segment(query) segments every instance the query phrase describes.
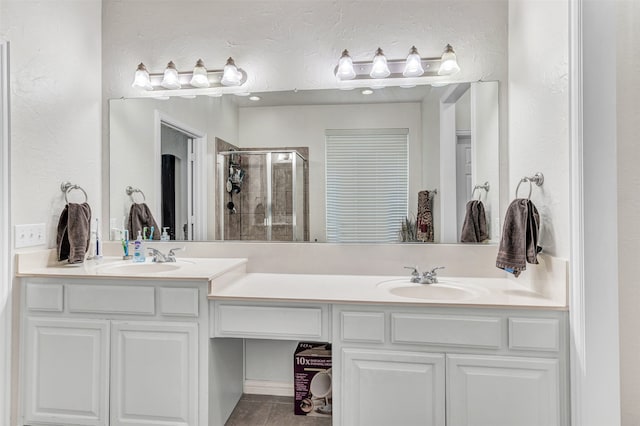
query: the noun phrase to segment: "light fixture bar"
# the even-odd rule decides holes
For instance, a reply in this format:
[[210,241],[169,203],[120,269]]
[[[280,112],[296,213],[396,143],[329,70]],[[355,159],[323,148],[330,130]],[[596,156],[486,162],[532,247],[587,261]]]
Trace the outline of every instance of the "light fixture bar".
[[[406,59],[399,59],[397,60],[387,60],[387,64],[391,74],[383,80],[392,79],[407,79],[403,74],[406,63]],[[425,73],[420,77],[437,77],[441,62],[441,57],[435,58],[422,58],[421,63]],[[354,80],[372,80],[370,75],[373,65],[371,61],[362,61],[360,62],[353,62],[353,67],[356,74]],[[337,73],[338,67],[336,66],[334,70],[334,74]],[[344,80],[347,81],[354,81],[352,80]]]
[[[223,70],[207,70],[207,75],[209,79],[211,87],[223,87],[221,81],[223,74]],[[193,87],[190,83],[193,73],[192,71],[180,71],[178,74],[179,81],[183,89],[188,89]],[[164,72],[160,73],[150,73],[149,75],[151,84],[155,90],[158,89],[163,90],[160,84],[164,76]],[[238,71],[242,76],[240,85],[244,84],[247,80],[247,73],[239,67]]]
[[[378,48],[372,61],[364,61],[352,62],[346,49],[343,53],[338,65],[333,70],[337,80],[338,88],[343,89],[351,89],[369,87],[376,89],[386,87],[412,87],[416,85],[431,84],[450,81],[450,77],[461,70],[457,62],[456,55],[451,45],[447,44],[441,57],[435,57],[421,58],[416,47],[412,46],[407,57],[403,59],[396,59],[390,60],[385,57],[381,48]],[[349,61],[350,73],[344,72],[344,62],[346,57]]]
[[[239,84],[233,86],[222,84],[224,70],[206,70],[201,60],[196,63],[196,68],[200,67],[198,74],[202,77],[205,71],[209,84],[209,88],[201,81],[201,86],[195,86],[191,84],[194,75],[194,71],[177,71],[177,80],[174,84],[175,87],[167,87],[165,76],[166,71],[153,73],[148,73],[142,64],[139,65],[133,87],[141,89],[138,93],[140,97],[165,98],[178,96],[183,97],[192,97],[200,95],[206,95],[214,97],[220,96],[224,94],[248,94],[248,90],[244,85],[247,80],[247,73],[241,68],[236,69]],[[148,76],[148,84],[146,81],[146,76]],[[143,77],[145,81],[142,85]]]

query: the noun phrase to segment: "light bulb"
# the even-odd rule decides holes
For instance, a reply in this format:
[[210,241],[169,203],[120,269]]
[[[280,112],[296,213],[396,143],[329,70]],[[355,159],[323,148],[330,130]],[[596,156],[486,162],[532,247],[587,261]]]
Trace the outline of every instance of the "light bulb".
[[350,80],[355,78],[356,74],[353,66],[353,62],[346,48],[342,53],[342,55],[339,61],[338,67],[336,75],[339,80]]
[[192,77],[190,81],[190,85],[194,87],[201,88],[206,88],[210,87],[210,84],[208,76],[207,71],[202,60],[203,59],[199,59],[196,64],[193,71]]
[[153,90],[150,80],[149,74],[144,64],[140,63],[137,68],[132,86],[132,87],[149,91]]
[[242,74],[238,70],[233,59],[229,57],[226,64],[224,68],[223,75],[221,80],[221,84],[225,86],[238,86],[241,84]]
[[456,55],[451,45],[447,44],[444,52],[441,58],[441,63],[440,67],[438,71],[438,75],[452,75],[460,71],[460,68],[457,63]]
[[165,69],[163,79],[161,83],[161,86],[167,89],[173,90],[174,89],[180,89],[181,87],[177,70],[174,63],[170,61]]
[[418,77],[425,73],[421,63],[421,59],[415,46],[412,46],[411,50],[409,54],[406,59],[405,68],[403,72],[403,76],[408,77]]
[[372,69],[370,73],[371,77],[376,79],[385,78],[390,75],[390,71],[387,64],[387,60],[383,53],[382,49],[378,48],[374,57]]

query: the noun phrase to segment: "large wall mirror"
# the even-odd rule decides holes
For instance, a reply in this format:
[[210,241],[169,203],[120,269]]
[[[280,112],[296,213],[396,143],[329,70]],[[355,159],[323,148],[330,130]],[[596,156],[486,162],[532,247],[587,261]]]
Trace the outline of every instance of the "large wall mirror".
[[[147,203],[159,226],[166,227],[172,240],[229,240],[347,242],[458,242],[468,200],[480,199],[485,207],[489,237],[487,243],[496,242],[499,234],[499,115],[497,82],[472,82],[437,87],[429,86],[362,91],[321,90],[255,93],[250,97],[236,96],[158,99],[113,99],[109,103],[110,161],[110,208],[111,228],[119,228],[128,216],[132,203]],[[416,230],[418,235],[407,231],[407,223]]]

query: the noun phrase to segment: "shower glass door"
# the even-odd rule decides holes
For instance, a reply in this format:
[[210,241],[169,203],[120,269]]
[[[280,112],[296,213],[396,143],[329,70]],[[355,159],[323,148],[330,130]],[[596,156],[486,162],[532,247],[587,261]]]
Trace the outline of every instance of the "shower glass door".
[[[304,159],[295,151],[227,151],[219,153],[218,162],[218,179],[220,183],[219,198],[222,202],[219,208],[219,238],[225,240],[278,241],[304,241]],[[244,177],[240,180],[236,178],[240,173]]]

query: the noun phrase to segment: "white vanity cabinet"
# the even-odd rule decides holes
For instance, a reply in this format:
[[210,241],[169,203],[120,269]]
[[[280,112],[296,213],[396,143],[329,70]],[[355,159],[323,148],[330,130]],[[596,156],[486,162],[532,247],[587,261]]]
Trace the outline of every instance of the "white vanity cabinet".
[[23,279],[22,293],[21,396],[21,425],[204,425],[208,424],[208,348],[206,344],[208,333],[207,281],[187,281],[183,282],[140,280],[34,279]]
[[342,378],[340,383],[342,395],[342,425],[408,425],[435,426],[445,424],[445,357],[441,354],[431,354],[417,352],[345,348],[341,351],[342,361]]
[[24,395],[24,423],[29,424],[102,425],[108,424],[109,378],[109,322],[104,320],[65,319],[49,317],[30,317],[25,320],[23,377]]
[[338,305],[333,308],[333,334],[334,426],[380,425],[399,424],[406,426],[420,425],[459,426],[473,425],[486,426],[568,426],[568,361],[566,312],[560,311],[417,307]]

